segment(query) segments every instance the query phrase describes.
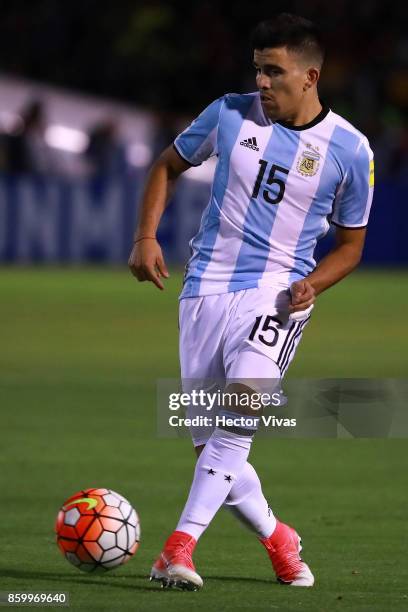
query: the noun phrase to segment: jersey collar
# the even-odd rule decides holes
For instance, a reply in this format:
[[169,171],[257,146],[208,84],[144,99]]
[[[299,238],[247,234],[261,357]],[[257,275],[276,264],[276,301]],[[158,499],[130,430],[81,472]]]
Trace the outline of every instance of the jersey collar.
[[320,99],[321,106],[322,104],[322,109],[319,113],[314,119],[307,123],[303,125],[298,126],[294,126],[291,124],[284,121],[279,120],[275,122],[284,127],[295,131],[299,131],[308,129],[314,126],[322,121],[326,117],[330,110],[330,108]]
[[309,129],[314,126],[321,122],[327,116],[331,109],[323,100],[319,99],[322,106],[322,110],[321,110],[316,117],[309,122],[303,125],[295,126],[282,120],[278,120],[274,122],[267,116],[263,109],[261,102],[259,97],[259,103],[261,106],[262,111],[265,117],[269,122],[271,124],[277,123],[283,127],[295,131],[300,131],[304,130]]

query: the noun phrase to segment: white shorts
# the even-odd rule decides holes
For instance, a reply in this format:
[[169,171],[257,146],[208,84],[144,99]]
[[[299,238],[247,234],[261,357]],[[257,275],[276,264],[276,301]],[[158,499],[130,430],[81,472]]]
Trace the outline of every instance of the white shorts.
[[[275,379],[284,376],[292,360],[310,316],[312,307],[302,313],[297,313],[296,320],[290,318],[288,307],[290,300],[289,290],[281,287],[272,288],[262,287],[249,289],[217,295],[211,295],[192,298],[185,298],[180,301],[179,320],[180,332],[179,343],[181,374],[184,389],[187,390],[184,381],[206,381],[213,380],[222,381],[242,379]],[[208,432],[200,435],[200,428],[190,428],[195,446],[205,443],[209,437]]]

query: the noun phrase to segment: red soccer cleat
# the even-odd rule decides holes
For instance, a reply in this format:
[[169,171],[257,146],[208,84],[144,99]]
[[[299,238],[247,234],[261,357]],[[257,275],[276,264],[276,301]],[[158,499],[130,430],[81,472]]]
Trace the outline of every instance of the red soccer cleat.
[[150,580],[160,581],[163,588],[177,587],[183,590],[188,590],[195,591],[199,589],[203,586],[203,581],[199,575],[195,572],[195,567],[192,560],[192,553],[196,544],[196,540],[191,535],[181,531],[175,531],[166,541],[163,551],[160,556],[154,564],[151,571]]
[[279,583],[295,586],[311,587],[314,583],[314,577],[306,563],[301,558],[299,554],[302,548],[300,537],[293,528],[278,521],[276,527],[271,536],[260,540],[266,549],[270,558]]

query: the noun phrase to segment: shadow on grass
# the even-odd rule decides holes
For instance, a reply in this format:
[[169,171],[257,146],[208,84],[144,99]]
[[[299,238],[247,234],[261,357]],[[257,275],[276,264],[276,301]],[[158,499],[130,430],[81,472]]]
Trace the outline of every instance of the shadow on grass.
[[[148,576],[145,574],[95,575],[89,574],[78,574],[77,576],[60,572],[21,570],[0,567],[0,575],[4,578],[8,577],[18,579],[44,580],[61,583],[87,585],[92,584],[101,587],[107,586],[122,589],[133,589],[141,591],[178,592],[178,590],[168,589],[162,589],[155,583],[147,584],[143,586],[133,583],[129,583],[129,581],[141,579],[148,581]],[[266,584],[273,586],[278,585],[277,581],[258,578],[239,576],[210,576],[203,579],[209,582],[213,581]],[[122,582],[126,579],[126,583]]]
[[276,585],[281,586],[276,580],[272,579],[264,579],[251,577],[237,576],[208,576],[204,579],[207,581],[219,581],[226,582],[230,581],[234,582],[245,582],[261,584]]
[[146,586],[146,587],[135,584],[123,583],[123,579],[129,580],[144,579],[148,582],[148,576],[141,574],[110,575],[108,579],[106,575],[78,574],[77,576],[64,573],[23,570],[18,570],[0,567],[0,575],[4,578],[43,580],[67,584],[78,584],[86,586],[90,584],[102,587],[106,586],[124,589],[133,589],[145,591],[151,591],[152,587]]

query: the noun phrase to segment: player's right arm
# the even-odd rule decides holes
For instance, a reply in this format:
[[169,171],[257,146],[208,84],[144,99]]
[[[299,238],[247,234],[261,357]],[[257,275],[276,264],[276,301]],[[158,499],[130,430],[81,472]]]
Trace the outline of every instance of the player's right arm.
[[150,280],[160,289],[165,289],[160,278],[169,276],[160,246],[156,238],[156,234],[160,220],[175,183],[180,174],[192,166],[197,166],[217,152],[217,136],[221,110],[224,102],[223,96],[210,104],[176,139],[173,145],[166,149],[152,167],[147,180],[143,196],[140,220],[134,235],[134,244],[128,262],[132,274],[140,281]]
[[156,238],[157,229],[161,218],[174,187],[175,182],[180,175],[192,165],[183,159],[171,145],[161,154],[152,167],[149,173],[144,190],[140,218],[139,222],[135,231],[133,247],[129,257],[128,264],[132,274],[140,281],[152,281],[160,290],[164,289],[161,277],[168,278],[169,274],[164,259],[161,248]]

